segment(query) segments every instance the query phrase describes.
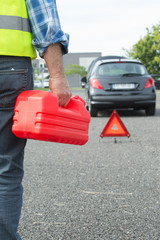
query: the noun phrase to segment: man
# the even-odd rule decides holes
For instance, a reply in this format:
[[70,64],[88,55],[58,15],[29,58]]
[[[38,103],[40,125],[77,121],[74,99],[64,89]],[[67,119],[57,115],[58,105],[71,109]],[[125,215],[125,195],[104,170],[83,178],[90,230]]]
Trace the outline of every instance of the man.
[[57,11],[55,0],[6,0],[1,2],[0,13],[0,240],[21,240],[21,238],[17,232],[22,204],[22,194],[23,190],[22,185],[24,149],[26,144],[26,140],[18,138],[11,132],[13,121],[14,108],[17,96],[23,91],[33,89],[33,85],[31,59],[36,58],[36,53],[34,45],[39,52],[40,56],[44,58],[47,64],[50,75],[50,79],[49,84],[50,90],[58,96],[59,104],[61,106],[67,105],[70,99],[71,94],[64,72],[62,56],[62,53],[67,53],[68,49],[68,35],[64,34],[61,28]]

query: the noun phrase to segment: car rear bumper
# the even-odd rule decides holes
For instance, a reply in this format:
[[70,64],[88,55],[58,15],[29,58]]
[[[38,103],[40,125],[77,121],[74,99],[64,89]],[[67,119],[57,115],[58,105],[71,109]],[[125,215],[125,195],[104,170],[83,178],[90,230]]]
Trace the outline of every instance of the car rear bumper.
[[144,108],[155,105],[156,103],[156,96],[155,94],[143,95],[129,95],[125,94],[127,95],[121,95],[99,96],[92,96],[91,99],[91,104],[95,107],[100,109],[101,108]]

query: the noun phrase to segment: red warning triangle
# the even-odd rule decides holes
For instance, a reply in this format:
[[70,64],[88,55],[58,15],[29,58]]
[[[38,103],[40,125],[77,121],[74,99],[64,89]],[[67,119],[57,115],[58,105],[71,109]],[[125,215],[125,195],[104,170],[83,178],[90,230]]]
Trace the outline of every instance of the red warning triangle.
[[130,137],[130,135],[128,131],[120,118],[116,110],[114,110],[110,118],[102,132],[100,136],[100,137],[104,138],[102,137]]

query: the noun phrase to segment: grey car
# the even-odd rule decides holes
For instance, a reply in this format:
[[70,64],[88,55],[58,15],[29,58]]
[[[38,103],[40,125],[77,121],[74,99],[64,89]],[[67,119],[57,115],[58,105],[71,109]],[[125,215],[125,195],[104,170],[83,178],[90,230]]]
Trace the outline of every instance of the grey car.
[[92,62],[89,68],[88,72],[88,76],[81,79],[82,86],[86,89],[86,107],[89,111],[92,116],[96,117],[99,110],[110,109],[127,109],[131,108],[136,110],[141,109],[145,110],[146,115],[154,115],[156,110],[156,90],[153,78],[148,73],[144,65],[139,61],[116,56],[114,57],[106,57],[108,56],[98,58]]

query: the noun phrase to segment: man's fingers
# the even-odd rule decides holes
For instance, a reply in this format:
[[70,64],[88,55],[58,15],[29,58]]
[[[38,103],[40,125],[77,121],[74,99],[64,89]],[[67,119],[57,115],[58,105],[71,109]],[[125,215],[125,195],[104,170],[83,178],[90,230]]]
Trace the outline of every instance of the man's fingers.
[[71,97],[71,93],[70,93],[63,95],[64,94],[60,95],[57,95],[59,104],[59,106],[67,106],[69,102]]
[[50,77],[50,82],[49,86],[52,93],[53,92],[58,98],[59,106],[66,106],[69,102],[72,95],[72,94],[67,81],[64,77],[64,80],[63,78],[59,79],[53,78],[55,79],[51,78]]

